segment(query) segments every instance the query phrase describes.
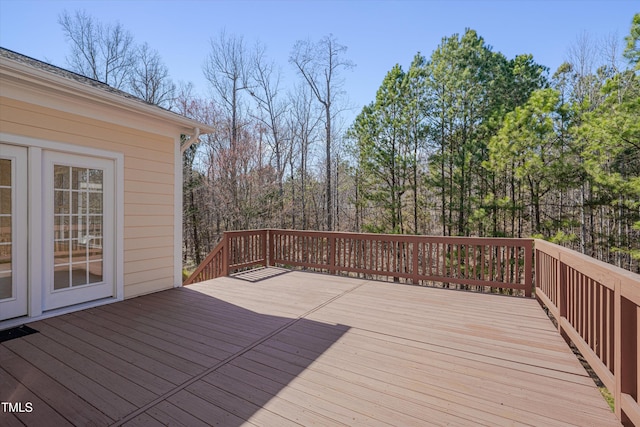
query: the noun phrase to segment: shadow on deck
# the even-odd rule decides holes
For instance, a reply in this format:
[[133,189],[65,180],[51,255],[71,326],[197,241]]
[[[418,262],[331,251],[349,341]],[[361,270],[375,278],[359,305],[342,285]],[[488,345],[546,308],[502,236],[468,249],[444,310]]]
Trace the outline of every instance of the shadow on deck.
[[0,413],[0,425],[228,425],[502,425],[518,423],[534,425],[620,425],[591,380],[535,300],[401,285],[301,272],[279,271],[261,271],[260,277],[242,280],[225,277],[29,324],[41,332],[0,344],[0,400],[12,402],[32,402],[33,412],[17,414]]

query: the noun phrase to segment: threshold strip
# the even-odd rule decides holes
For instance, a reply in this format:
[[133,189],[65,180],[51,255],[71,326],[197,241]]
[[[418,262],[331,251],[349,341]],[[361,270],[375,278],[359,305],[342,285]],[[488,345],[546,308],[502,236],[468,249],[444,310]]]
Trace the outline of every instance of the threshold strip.
[[366,280],[348,289],[311,309],[280,327],[263,337],[255,341],[237,352],[229,356],[203,372],[179,385],[123,418],[112,424],[111,427],[118,427],[130,421],[175,394],[227,364],[258,346],[296,323],[307,316],[317,311],[340,298],[354,291],[368,282]]

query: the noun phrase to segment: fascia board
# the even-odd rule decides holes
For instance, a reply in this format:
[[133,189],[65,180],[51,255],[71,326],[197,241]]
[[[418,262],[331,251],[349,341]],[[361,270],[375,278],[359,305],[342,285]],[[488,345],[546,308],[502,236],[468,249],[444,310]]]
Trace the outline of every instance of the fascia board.
[[[159,121],[165,125],[169,125],[177,129],[180,134],[193,135],[195,127],[200,129],[200,134],[213,133],[215,129],[207,125],[153,105],[147,104],[136,98],[131,99],[117,93],[111,93],[105,90],[61,76],[4,58],[0,58],[0,77],[4,80],[11,81],[15,84],[34,87],[54,94],[61,95],[66,98],[73,98],[93,104],[116,109],[128,114],[154,121]],[[0,95],[6,88],[3,83],[0,87]]]

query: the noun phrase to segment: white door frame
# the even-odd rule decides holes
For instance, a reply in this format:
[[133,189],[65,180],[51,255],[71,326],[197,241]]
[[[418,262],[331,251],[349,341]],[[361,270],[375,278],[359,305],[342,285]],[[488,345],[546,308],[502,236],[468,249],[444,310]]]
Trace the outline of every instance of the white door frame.
[[[43,152],[43,181],[42,186],[44,193],[43,219],[44,229],[42,234],[44,243],[44,269],[45,273],[43,282],[43,310],[49,310],[115,296],[114,273],[114,246],[115,240],[114,217],[114,170],[113,161],[108,159],[64,153],[48,150]],[[75,287],[70,287],[59,290],[54,290],[54,254],[53,250],[54,234],[54,165],[58,165],[83,168],[98,169],[103,171],[102,194],[102,204],[103,212],[101,236],[102,244],[102,280],[96,283]]]
[[27,148],[12,145],[0,144],[0,158],[11,160],[11,200],[12,204],[11,215],[11,243],[12,297],[0,302],[0,321],[26,315],[28,311],[28,285],[27,262],[27,195],[28,191],[27,172]]
[[[28,219],[29,223],[28,240],[28,290],[29,300],[28,319],[22,318],[0,322],[0,329],[24,323],[25,320],[32,321],[125,299],[124,298],[124,153],[85,147],[67,143],[40,139],[0,132],[0,142],[27,147],[28,151]],[[43,206],[43,190],[41,184],[45,178],[42,173],[43,157],[43,150],[49,150],[58,152],[96,157],[112,160],[114,164],[115,186],[114,227],[115,231],[114,252],[114,273],[113,280],[115,287],[115,297],[105,300],[96,301],[44,312],[43,307],[43,282],[46,272],[44,268],[44,255],[45,247],[42,240],[44,229],[43,223],[45,219],[42,212]]]

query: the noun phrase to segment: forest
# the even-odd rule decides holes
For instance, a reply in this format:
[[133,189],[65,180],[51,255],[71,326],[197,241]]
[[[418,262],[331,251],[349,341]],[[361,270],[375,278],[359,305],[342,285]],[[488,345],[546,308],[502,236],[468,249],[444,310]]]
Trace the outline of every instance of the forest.
[[[288,64],[277,64],[269,59],[267,47],[258,43],[251,49],[241,36],[222,32],[212,38],[202,70],[210,86],[210,96],[200,97],[189,83],[174,84],[158,53],[147,44],[138,45],[122,26],[101,23],[81,12],[65,13],[58,18],[70,46],[68,68],[131,93],[159,106],[212,125],[218,132],[200,136],[200,142],[189,147],[183,159],[184,185],[184,264],[189,267],[200,262],[228,229],[281,228],[459,236],[539,237],[627,269],[640,273],[640,13],[630,18],[630,29],[622,44],[613,37],[597,41],[585,33],[569,48],[566,60],[556,71],[536,62],[532,55],[524,54],[509,58],[493,49],[474,29],[444,37],[429,57],[417,52],[407,69],[391,64],[373,100],[348,124],[343,119],[348,93],[343,78],[353,65],[346,49],[332,34],[316,41],[302,40],[293,43]],[[283,65],[297,78],[285,83]]]

